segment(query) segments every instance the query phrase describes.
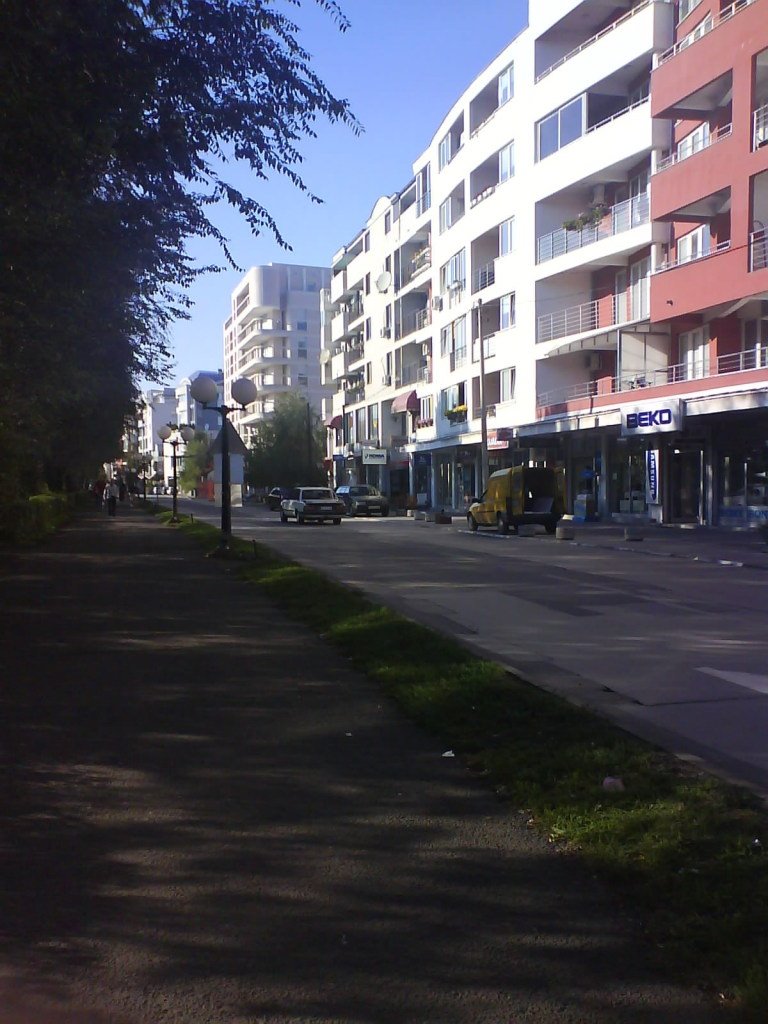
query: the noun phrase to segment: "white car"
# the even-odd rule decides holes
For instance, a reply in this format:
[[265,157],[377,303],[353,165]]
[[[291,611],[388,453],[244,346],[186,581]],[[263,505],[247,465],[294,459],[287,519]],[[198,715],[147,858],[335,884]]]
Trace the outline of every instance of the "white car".
[[281,503],[281,521],[285,523],[292,519],[301,524],[310,521],[320,522],[328,520],[339,526],[345,511],[345,507],[335,494],[332,489],[324,487],[298,487],[292,497],[284,499]]

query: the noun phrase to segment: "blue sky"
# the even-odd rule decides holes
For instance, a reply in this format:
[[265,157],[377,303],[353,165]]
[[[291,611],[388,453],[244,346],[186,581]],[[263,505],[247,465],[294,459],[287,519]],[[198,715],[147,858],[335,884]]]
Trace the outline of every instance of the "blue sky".
[[[366,131],[357,138],[350,129],[318,121],[316,140],[308,140],[300,147],[305,160],[298,170],[310,190],[325,202],[315,205],[283,179],[257,183],[243,166],[229,165],[224,175],[266,205],[293,251],[283,250],[269,234],[253,237],[246,223],[224,205],[214,212],[214,220],[230,240],[233,258],[243,268],[270,262],[288,262],[329,265],[333,254],[357,233],[380,195],[394,193],[410,179],[413,161],[424,150],[448,109],[474,78],[527,22],[527,0],[415,0],[339,0],[352,25],[344,35],[312,0],[302,0],[300,9],[285,3],[286,13],[300,26],[299,41],[312,55],[312,67],[334,94],[346,98]],[[227,315],[230,295],[242,273],[230,269],[201,277],[189,293],[195,304],[189,320],[175,324],[169,333],[175,364],[169,385],[197,369],[214,369],[222,365],[222,324]],[[213,242],[190,245],[190,252],[202,263],[225,263]]]

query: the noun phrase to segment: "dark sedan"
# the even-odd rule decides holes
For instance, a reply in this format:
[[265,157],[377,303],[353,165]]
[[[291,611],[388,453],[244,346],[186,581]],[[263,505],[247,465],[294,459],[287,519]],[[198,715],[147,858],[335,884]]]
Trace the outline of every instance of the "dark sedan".
[[368,516],[375,514],[382,516],[388,516],[390,508],[388,498],[382,494],[376,487],[365,484],[359,485],[342,485],[336,488],[336,493],[338,497],[344,504],[348,516],[364,515]]

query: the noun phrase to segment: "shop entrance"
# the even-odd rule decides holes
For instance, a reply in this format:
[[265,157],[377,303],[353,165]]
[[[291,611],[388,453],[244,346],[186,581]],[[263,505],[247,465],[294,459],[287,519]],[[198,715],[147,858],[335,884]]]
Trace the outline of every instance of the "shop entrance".
[[670,503],[671,520],[678,522],[703,522],[703,482],[702,471],[703,453],[700,448],[672,449],[670,463]]

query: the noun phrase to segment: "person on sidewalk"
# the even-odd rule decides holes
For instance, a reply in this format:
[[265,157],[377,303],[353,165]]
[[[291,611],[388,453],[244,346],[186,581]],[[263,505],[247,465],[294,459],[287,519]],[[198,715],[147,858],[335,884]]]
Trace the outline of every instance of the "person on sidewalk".
[[116,516],[116,511],[119,494],[119,486],[117,480],[115,478],[105,486],[104,497],[107,507],[108,515],[113,517]]

